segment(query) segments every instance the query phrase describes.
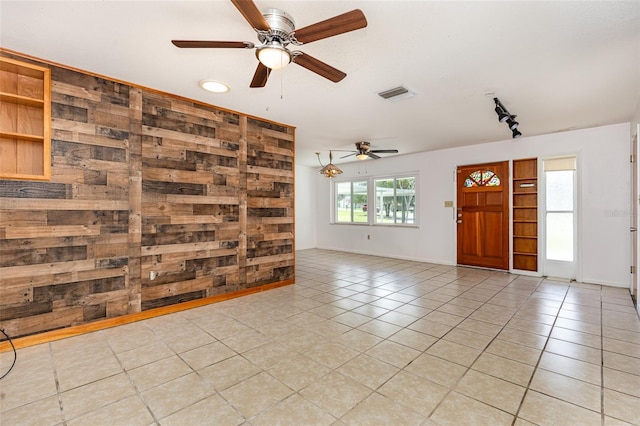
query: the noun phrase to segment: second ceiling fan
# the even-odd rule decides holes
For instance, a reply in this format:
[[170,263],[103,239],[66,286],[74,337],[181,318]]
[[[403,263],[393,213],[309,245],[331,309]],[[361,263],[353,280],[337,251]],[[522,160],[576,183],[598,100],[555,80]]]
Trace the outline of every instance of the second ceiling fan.
[[[363,160],[368,158],[377,159],[382,158],[376,154],[382,153],[386,154],[391,153],[396,153],[400,152],[396,149],[379,149],[371,150],[370,142],[365,141],[355,142],[356,150],[354,151],[348,151],[353,153],[344,156],[339,158],[346,158],[351,156],[355,156],[359,160]],[[340,150],[333,150],[336,151],[342,151]]]
[[251,88],[264,87],[272,69],[279,69],[292,62],[301,66],[333,82],[338,82],[347,77],[345,73],[309,55],[297,50],[293,51],[289,50],[288,45],[297,46],[363,28],[367,26],[367,21],[362,11],[357,9],[311,25],[296,30],[293,18],[285,12],[278,9],[267,9],[262,13],[252,0],[230,0],[256,32],[261,45],[256,45],[250,42],[222,41],[173,40],[173,44],[180,48],[233,48],[256,49],[256,55],[259,62],[250,85]]

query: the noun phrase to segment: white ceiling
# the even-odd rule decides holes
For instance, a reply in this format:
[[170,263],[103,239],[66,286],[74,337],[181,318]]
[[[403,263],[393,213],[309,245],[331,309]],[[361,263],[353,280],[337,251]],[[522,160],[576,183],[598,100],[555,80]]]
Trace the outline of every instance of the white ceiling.
[[[0,0],[0,46],[100,74],[295,126],[298,164],[317,165],[314,151],[322,151],[325,161],[328,149],[352,149],[354,141],[371,140],[372,149],[398,148],[401,154],[510,139],[511,134],[506,125],[497,121],[491,93],[495,93],[512,114],[517,114],[523,137],[630,121],[640,98],[640,1],[293,1],[255,0],[259,9],[281,8],[294,17],[298,29],[356,8],[362,9],[368,21],[367,28],[301,46],[301,50],[347,73],[347,78],[336,84],[294,64],[273,73],[264,89],[248,88],[257,63],[252,49],[178,49],[169,42],[173,39],[248,41],[258,43],[255,33],[229,0],[173,1],[28,1]],[[413,98],[392,102],[382,100],[377,93],[402,84],[418,93]],[[229,94],[217,95],[202,91],[196,83],[205,77],[225,81],[233,87]]]

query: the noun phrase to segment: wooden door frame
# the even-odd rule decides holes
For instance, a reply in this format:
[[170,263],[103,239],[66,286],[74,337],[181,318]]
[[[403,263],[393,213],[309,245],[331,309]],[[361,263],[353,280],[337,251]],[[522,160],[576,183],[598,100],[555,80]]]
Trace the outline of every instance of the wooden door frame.
[[[506,271],[510,271],[511,265],[511,248],[510,244],[511,234],[510,208],[511,204],[510,176],[511,172],[511,160],[504,160],[472,164],[464,164],[456,165],[454,173],[454,184],[455,190],[456,208],[454,212],[454,225],[456,230],[455,235],[455,257],[457,265],[478,267]],[[489,169],[493,166],[494,167],[498,166],[503,168],[503,173],[500,177],[503,197],[502,204],[503,221],[502,226],[502,264],[499,266],[493,266],[479,265],[471,263],[459,263],[460,260],[458,247],[459,245],[459,233],[457,223],[458,216],[462,208],[459,204],[460,197],[458,192],[460,187],[459,179],[461,179],[459,171],[463,168],[466,169]]]

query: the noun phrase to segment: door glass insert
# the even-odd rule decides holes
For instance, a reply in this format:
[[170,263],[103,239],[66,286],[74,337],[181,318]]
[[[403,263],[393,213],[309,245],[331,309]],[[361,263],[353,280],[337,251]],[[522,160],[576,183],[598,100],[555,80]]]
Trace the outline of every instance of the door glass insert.
[[498,175],[493,172],[489,170],[476,170],[468,175],[464,182],[464,187],[491,186],[495,187],[501,185],[501,181]]

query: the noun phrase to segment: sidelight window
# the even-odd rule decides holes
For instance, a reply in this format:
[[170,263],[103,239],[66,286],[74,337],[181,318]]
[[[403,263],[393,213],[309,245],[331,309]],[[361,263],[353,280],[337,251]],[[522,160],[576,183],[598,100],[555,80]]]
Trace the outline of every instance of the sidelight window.
[[576,193],[575,189],[576,175],[576,157],[563,157],[543,160],[545,198],[545,210],[544,214],[545,222],[545,244],[544,271],[545,275],[571,279],[575,278],[576,267],[575,263],[576,255]]

